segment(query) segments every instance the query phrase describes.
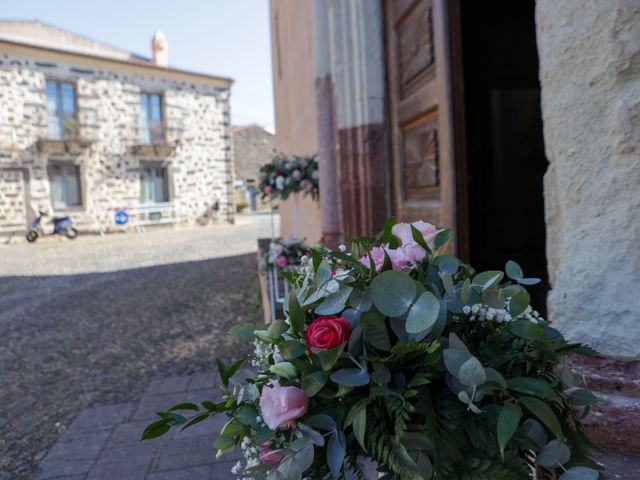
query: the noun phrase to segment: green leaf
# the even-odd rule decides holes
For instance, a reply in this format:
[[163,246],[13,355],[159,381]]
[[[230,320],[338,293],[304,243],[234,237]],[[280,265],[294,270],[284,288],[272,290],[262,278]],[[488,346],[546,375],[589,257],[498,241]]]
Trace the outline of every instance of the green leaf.
[[532,277],[530,278],[524,278],[518,279],[518,283],[523,285],[532,286],[530,285],[535,285],[541,282],[541,278],[536,278]]
[[234,416],[238,421],[244,425],[257,429],[259,426],[256,420],[257,415],[258,417],[258,412],[255,406],[250,404],[244,404],[235,411]]
[[191,403],[179,403],[168,409],[168,413],[169,412],[177,410],[189,410],[198,411],[199,407],[195,404]]
[[227,379],[231,379],[243,364],[246,360],[246,358],[242,358],[234,363],[229,368],[226,373],[227,377]]
[[332,278],[332,268],[324,259],[320,264],[317,269],[315,279],[315,283],[318,288],[324,287],[328,281]]
[[168,424],[170,420],[168,419],[162,419],[152,423],[146,427],[142,434],[141,440],[147,440],[151,439],[156,438],[166,433],[170,430],[170,426]]
[[542,328],[537,324],[535,324],[525,319],[521,319],[513,321],[509,324],[509,328],[513,334],[519,337],[524,338],[529,340],[546,341],[548,338]]
[[365,370],[357,368],[348,368],[339,370],[331,374],[331,380],[337,384],[349,387],[360,387],[369,384],[370,380],[370,376]]
[[315,313],[318,315],[332,315],[340,312],[345,309],[347,300],[353,289],[352,287],[341,285],[338,291],[328,295],[319,306],[315,308]]
[[279,376],[290,380],[296,378],[298,375],[298,371],[292,363],[288,362],[280,362],[270,366],[269,371]]
[[366,422],[366,403],[360,402],[354,405],[349,412],[345,420],[345,426],[351,425],[355,436],[358,442],[366,452],[365,440]]
[[510,390],[512,390],[550,400],[557,400],[557,394],[549,384],[544,381],[535,378],[527,377],[515,377],[507,380],[507,385]]
[[377,312],[370,312],[362,315],[361,319],[361,323],[363,327],[364,339],[368,344],[380,350],[389,351],[391,347],[389,335],[384,316]]
[[300,334],[304,333],[305,320],[305,316],[303,311],[299,303],[296,295],[294,291],[292,291],[289,296],[289,318],[290,324],[294,332]]
[[189,420],[189,422],[184,425],[180,430],[181,431],[203,421],[208,418],[211,417],[211,413],[202,413],[200,414],[195,416]]
[[520,408],[512,403],[506,403],[502,408],[498,417],[497,426],[498,441],[502,457],[504,460],[504,450],[517,429],[522,416],[522,412]]
[[285,360],[290,360],[302,356],[305,352],[307,347],[302,343],[298,341],[294,340],[288,340],[278,345],[278,347],[282,356]]
[[310,439],[314,445],[322,447],[325,443],[324,438],[321,434],[309,426],[301,422],[298,423],[298,427],[302,433]]
[[411,224],[410,225],[413,240],[425,250],[426,252],[431,253],[431,249],[430,248],[427,244],[421,232],[416,227]]
[[345,456],[346,448],[346,440],[342,431],[335,431],[329,438],[327,446],[327,462],[333,478],[339,478]]
[[523,278],[524,274],[521,267],[515,261],[509,260],[506,264],[505,271],[508,277],[516,281]]
[[452,234],[452,229],[448,228],[441,230],[436,236],[434,242],[435,249],[439,249],[445,245],[449,240]]
[[524,406],[538,418],[559,440],[563,440],[564,438],[560,424],[555,414],[545,402],[535,397],[525,397],[520,400]]
[[530,295],[526,290],[522,289],[519,293],[512,297],[509,302],[509,311],[513,318],[525,312],[526,309],[530,302]]
[[561,475],[559,480],[598,480],[599,474],[597,471],[587,467],[577,466],[578,467],[573,467]]
[[328,415],[324,414],[316,414],[307,418],[304,422],[311,427],[318,428],[322,430],[330,431],[336,429],[336,424],[334,419]]
[[471,297],[471,283],[469,278],[466,278],[463,284],[463,287],[461,291],[460,296],[461,301],[465,304],[469,304]]
[[326,383],[327,379],[326,373],[319,372],[314,372],[304,377],[302,383],[302,387],[308,397],[312,397],[319,393]]
[[454,349],[461,350],[468,352],[469,352],[468,348],[467,347],[464,343],[455,333],[451,332],[449,335],[448,340],[448,345],[450,349]]
[[256,325],[252,323],[249,323],[241,325],[235,325],[230,329],[230,333],[235,336],[241,340],[251,342],[255,339],[254,330],[256,330]]
[[471,357],[461,365],[460,369],[457,376],[458,380],[464,385],[468,387],[482,385],[486,380],[486,376],[484,368],[479,360],[475,357]]
[[477,287],[481,287],[482,289],[486,289],[490,287],[495,284],[497,284],[503,279],[504,273],[500,271],[486,271],[476,275],[472,281],[472,285]]
[[599,403],[598,399],[590,390],[582,388],[578,388],[569,394],[569,400],[572,405],[577,406],[591,406],[595,405]]
[[330,371],[338,360],[344,349],[346,345],[346,342],[331,349],[326,350],[314,349],[313,350],[316,354],[320,367],[325,371]]
[[428,331],[433,327],[438,317],[440,307],[440,303],[436,296],[432,293],[427,291],[422,294],[418,299],[410,308],[405,326],[407,333],[418,333]]
[[565,444],[561,443],[556,440],[551,440],[536,457],[536,464],[546,467],[551,467],[555,468],[559,465],[563,465],[569,461],[571,455],[570,450]]
[[487,382],[493,382],[499,384],[503,388],[507,388],[507,383],[504,377],[496,370],[492,368],[485,368],[485,373],[487,378]]
[[396,222],[394,217],[389,217],[385,223],[383,231],[383,238],[384,242],[388,244],[390,248],[394,249],[398,247],[399,243],[395,236],[391,233],[392,229]]
[[354,289],[351,294],[348,301],[349,305],[353,308],[361,312],[366,312],[370,309],[372,305],[372,301],[368,292],[358,289]]
[[370,290],[372,300],[376,308],[382,313],[387,316],[394,317],[398,317],[404,314],[410,307],[415,297],[416,291],[416,287],[414,282],[408,274],[397,271],[385,271],[376,276],[371,283]]
[[462,366],[468,359],[473,358],[469,352],[464,350],[454,349],[449,348],[443,351],[443,359],[446,367],[449,372],[456,378]]
[[281,320],[277,320],[270,324],[267,329],[267,335],[270,337],[277,337],[281,335],[289,330],[289,325],[285,321]]

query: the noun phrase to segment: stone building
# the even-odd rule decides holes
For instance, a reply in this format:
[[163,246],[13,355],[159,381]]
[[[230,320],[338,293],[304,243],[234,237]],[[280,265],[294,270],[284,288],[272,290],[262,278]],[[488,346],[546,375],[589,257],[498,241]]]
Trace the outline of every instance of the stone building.
[[229,128],[229,100],[231,79],[168,67],[168,45],[165,36],[157,32],[152,41],[153,59],[146,58],[37,22],[0,21],[0,234],[23,231],[39,209],[43,208],[56,215],[72,215],[81,231],[105,231],[114,225],[116,211],[127,211],[129,225],[206,223],[213,218],[233,222],[233,172]]
[[262,202],[257,191],[259,180],[259,170],[261,166],[269,162],[275,154],[274,145],[274,134],[255,124],[249,125],[239,125],[231,127],[235,171],[236,195],[236,200],[246,200],[252,210],[262,210],[270,208],[268,202]]
[[[518,1],[426,0],[271,0],[271,19],[277,150],[290,154],[317,152],[320,170],[320,205],[306,205],[302,231],[309,239],[337,243],[354,235],[376,233],[391,214],[401,221],[423,220],[456,229],[453,251],[481,269],[502,266],[508,258],[518,261],[528,273],[543,278],[543,284],[533,290],[533,298],[570,340],[588,343],[609,357],[584,367],[591,384],[604,400],[590,426],[595,436],[610,448],[640,453],[640,395],[637,383],[640,361],[640,297],[636,292],[640,279],[640,3],[636,0],[522,0]],[[291,233],[291,220],[285,204],[282,221],[283,234]]]

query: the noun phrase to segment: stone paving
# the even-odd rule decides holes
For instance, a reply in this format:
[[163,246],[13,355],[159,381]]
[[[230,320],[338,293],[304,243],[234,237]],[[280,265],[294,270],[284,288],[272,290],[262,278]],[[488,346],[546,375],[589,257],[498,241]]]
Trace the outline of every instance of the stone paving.
[[229,471],[239,457],[237,452],[216,461],[213,443],[220,428],[226,420],[224,416],[200,423],[182,432],[172,431],[159,438],[141,442],[140,437],[143,430],[149,423],[157,418],[154,412],[168,409],[174,404],[186,401],[198,402],[219,397],[213,374],[198,374],[157,379],[152,382],[139,403],[134,402],[90,407],[82,411],[43,460],[33,478],[37,480],[216,480],[236,479]]
[[261,320],[256,253],[256,238],[270,235],[271,221],[267,215],[241,215],[236,225],[217,225],[208,227],[150,230],[143,234],[121,234],[81,237],[74,241],[51,239],[33,244],[0,245],[0,422],[0,480],[27,480],[42,458],[84,408],[94,405],[127,403],[139,400],[152,378],[214,371],[216,355],[227,360],[239,357],[247,346],[227,334],[232,325]]

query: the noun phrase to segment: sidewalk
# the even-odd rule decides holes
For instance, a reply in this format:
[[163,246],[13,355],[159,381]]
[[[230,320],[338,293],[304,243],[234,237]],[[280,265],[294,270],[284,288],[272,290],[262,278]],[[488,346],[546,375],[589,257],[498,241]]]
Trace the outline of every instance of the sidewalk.
[[140,437],[144,428],[156,418],[155,412],[185,401],[198,402],[220,397],[214,385],[214,374],[173,377],[153,381],[139,403],[130,403],[91,407],[81,412],[64,434],[42,461],[34,478],[38,480],[216,480],[236,479],[230,470],[240,456],[239,452],[216,461],[213,443],[221,426],[227,420],[224,416],[198,424],[182,432],[172,431],[159,438],[141,442]]

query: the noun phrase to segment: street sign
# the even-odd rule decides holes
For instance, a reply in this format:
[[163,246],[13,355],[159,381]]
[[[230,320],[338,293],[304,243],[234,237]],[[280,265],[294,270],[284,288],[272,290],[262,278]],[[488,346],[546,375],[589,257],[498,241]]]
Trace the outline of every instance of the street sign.
[[124,225],[128,223],[129,217],[129,216],[127,212],[123,210],[119,210],[118,212],[117,210],[114,216],[114,220],[117,225]]

